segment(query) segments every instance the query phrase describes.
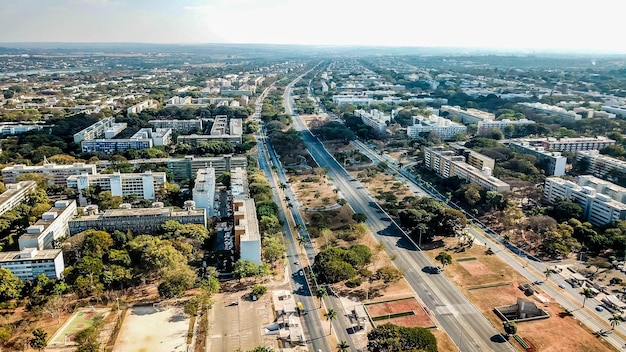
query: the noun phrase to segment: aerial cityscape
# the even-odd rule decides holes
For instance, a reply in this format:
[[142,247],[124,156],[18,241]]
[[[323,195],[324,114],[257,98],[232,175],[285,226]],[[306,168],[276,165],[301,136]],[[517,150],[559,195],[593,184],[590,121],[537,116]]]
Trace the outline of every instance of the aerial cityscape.
[[[623,351],[626,343],[626,233],[626,47],[593,28],[564,30],[564,22],[598,14],[606,0],[579,10],[531,1],[521,6],[515,18],[499,7],[488,17],[483,11],[492,1],[446,1],[409,6],[394,0],[384,6],[406,8],[386,15],[376,6],[355,2],[223,1],[23,0],[0,5],[0,236],[0,351],[178,351],[183,352],[352,351]],[[606,14],[606,31],[619,33],[617,11]],[[467,17],[475,24],[466,30],[458,23]]]

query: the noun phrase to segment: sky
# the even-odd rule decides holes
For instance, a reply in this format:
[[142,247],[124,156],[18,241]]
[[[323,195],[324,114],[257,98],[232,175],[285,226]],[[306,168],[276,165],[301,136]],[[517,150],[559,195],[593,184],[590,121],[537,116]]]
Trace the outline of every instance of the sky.
[[615,52],[626,53],[626,41],[623,37],[623,12],[619,1],[613,0],[582,1],[578,0],[386,0],[382,1],[364,0],[0,0],[0,42],[126,42],[161,43],[253,43],[376,46],[459,47],[543,50],[569,50],[581,52]]

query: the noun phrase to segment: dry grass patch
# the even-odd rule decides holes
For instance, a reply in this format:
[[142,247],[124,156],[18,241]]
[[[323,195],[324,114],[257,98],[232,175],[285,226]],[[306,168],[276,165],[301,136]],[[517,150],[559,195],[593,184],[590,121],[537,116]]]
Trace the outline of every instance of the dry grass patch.
[[384,172],[380,172],[375,169],[370,168],[365,170],[350,172],[355,177],[364,185],[372,195],[378,199],[380,203],[384,203],[384,200],[380,198],[382,194],[388,192],[392,194],[400,201],[407,197],[413,197],[414,195],[412,191],[403,183],[397,180],[395,177]]
[[328,207],[336,204],[339,198],[335,192],[333,187],[325,176],[318,176],[314,174],[309,174],[305,175],[300,175],[290,176],[290,181],[292,189],[296,195],[300,204],[306,208]]

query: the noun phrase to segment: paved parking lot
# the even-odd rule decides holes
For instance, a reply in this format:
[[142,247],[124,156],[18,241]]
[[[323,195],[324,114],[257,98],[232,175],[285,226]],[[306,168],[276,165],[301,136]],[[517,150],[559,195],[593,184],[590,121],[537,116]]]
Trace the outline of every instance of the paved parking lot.
[[276,350],[278,346],[275,335],[265,336],[263,332],[265,327],[273,322],[274,318],[271,306],[271,298],[268,293],[255,302],[251,301],[247,296],[250,290],[233,293],[224,293],[214,296],[215,301],[208,317],[210,330],[207,336],[207,350],[229,352],[239,349],[244,350],[249,350],[259,346],[273,346]]

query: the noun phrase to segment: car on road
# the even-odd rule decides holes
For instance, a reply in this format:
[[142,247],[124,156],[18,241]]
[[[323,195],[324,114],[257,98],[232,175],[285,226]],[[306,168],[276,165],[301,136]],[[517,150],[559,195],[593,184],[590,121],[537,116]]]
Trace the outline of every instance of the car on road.
[[233,301],[229,303],[228,306],[238,306],[239,302],[238,304],[238,301]]
[[299,261],[295,261],[294,263],[295,265],[299,265],[300,264]]
[[604,307],[600,305],[599,305],[595,307],[596,311],[604,311]]
[[302,270],[300,270],[299,273],[300,276],[304,276],[304,271]]
[[558,284],[558,287],[562,289],[565,289],[565,285],[562,284]]

